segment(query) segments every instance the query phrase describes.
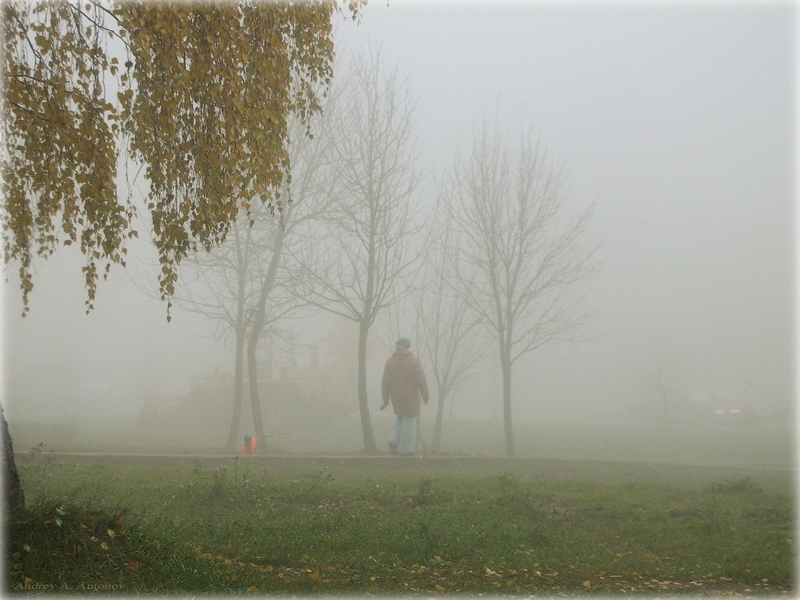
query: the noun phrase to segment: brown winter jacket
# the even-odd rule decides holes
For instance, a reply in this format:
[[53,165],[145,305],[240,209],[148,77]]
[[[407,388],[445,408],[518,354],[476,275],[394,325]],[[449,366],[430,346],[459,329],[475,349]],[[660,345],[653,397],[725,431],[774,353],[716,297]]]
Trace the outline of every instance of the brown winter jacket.
[[421,364],[418,358],[406,347],[398,346],[394,353],[386,362],[382,383],[382,395],[384,406],[391,400],[394,412],[398,416],[408,417],[418,415],[420,408],[420,393],[426,404],[429,399],[429,393],[426,378]]

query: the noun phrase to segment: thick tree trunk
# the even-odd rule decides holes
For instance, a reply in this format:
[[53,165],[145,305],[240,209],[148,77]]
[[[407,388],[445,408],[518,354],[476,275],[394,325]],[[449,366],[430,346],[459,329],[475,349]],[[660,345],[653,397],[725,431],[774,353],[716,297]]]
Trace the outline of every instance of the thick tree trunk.
[[369,328],[367,324],[362,321],[359,325],[358,383],[358,388],[359,404],[363,436],[364,440],[364,450],[366,454],[378,454],[379,452],[375,439],[370,416],[367,393],[366,368],[367,340]]
[[0,419],[2,419],[2,430],[4,449],[4,471],[3,469],[6,495],[5,499],[6,505],[6,516],[20,512],[24,509],[24,494],[16,467],[12,440],[4,414],[3,406],[0,404]]

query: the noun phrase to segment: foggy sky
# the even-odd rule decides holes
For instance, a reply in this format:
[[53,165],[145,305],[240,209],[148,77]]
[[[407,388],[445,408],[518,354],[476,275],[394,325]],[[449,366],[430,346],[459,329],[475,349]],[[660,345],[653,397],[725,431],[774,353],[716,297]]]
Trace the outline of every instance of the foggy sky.
[[[338,23],[341,56],[379,45],[386,65],[409,77],[410,94],[417,99],[416,127],[428,199],[460,142],[465,148],[484,118],[521,132],[533,126],[550,152],[562,162],[569,206],[576,210],[598,201],[591,237],[603,241],[604,266],[588,284],[588,304],[596,316],[590,330],[594,342],[541,349],[518,366],[515,411],[521,417],[556,411],[595,409],[634,401],[646,388],[634,373],[651,365],[658,344],[670,349],[684,388],[740,390],[749,382],[765,405],[790,403],[793,392],[794,309],[795,149],[796,9],[793,4],[746,3],[672,4],[421,2],[375,2],[364,10],[360,25]],[[76,386],[75,380],[104,381],[126,392],[119,405],[136,407],[145,393],[179,393],[193,374],[232,368],[233,358],[202,319],[173,309],[173,322],[166,324],[166,306],[146,296],[118,269],[100,286],[93,314],[84,315],[81,261],[71,252],[61,251],[38,269],[28,318],[20,319],[21,305],[13,266],[7,269],[3,311],[4,380],[48,376],[52,387]],[[481,396],[463,401],[481,416],[494,416],[484,397],[500,393],[499,379],[491,374],[473,386]],[[137,245],[128,261],[134,274],[145,273],[153,254]],[[27,408],[3,397],[10,416],[23,415]],[[377,407],[379,381],[370,381],[371,402]],[[54,408],[67,411],[54,396]],[[92,412],[89,406],[68,409]]]

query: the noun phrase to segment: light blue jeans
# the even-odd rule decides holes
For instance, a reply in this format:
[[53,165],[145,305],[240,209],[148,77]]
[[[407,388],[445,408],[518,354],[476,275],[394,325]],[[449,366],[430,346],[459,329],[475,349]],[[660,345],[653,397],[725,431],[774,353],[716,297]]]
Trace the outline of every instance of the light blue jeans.
[[398,453],[402,455],[404,454],[408,455],[413,453],[413,446],[416,439],[416,416],[408,417],[397,416],[395,423],[389,438],[389,443],[397,445]]

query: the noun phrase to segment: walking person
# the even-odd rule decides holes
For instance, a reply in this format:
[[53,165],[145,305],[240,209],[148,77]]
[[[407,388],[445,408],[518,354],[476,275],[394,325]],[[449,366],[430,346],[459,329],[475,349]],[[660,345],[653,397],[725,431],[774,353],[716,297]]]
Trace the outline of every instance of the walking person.
[[420,410],[420,396],[427,405],[429,394],[426,378],[420,361],[410,350],[411,342],[404,337],[396,341],[396,349],[386,362],[382,383],[382,395],[383,403],[380,409],[385,409],[391,400],[394,412],[397,417],[389,439],[390,454],[412,455],[414,442],[416,437],[416,423]]

